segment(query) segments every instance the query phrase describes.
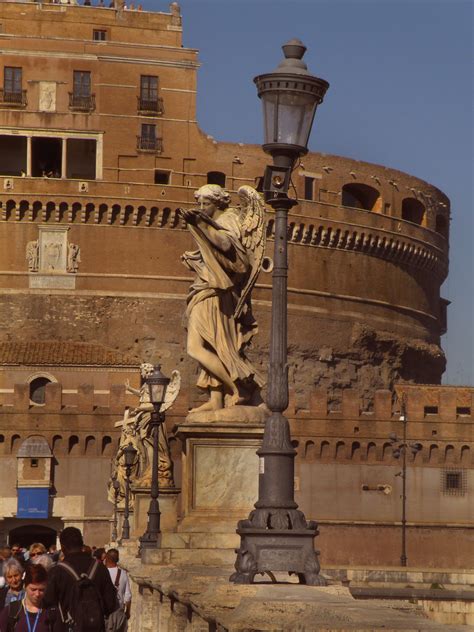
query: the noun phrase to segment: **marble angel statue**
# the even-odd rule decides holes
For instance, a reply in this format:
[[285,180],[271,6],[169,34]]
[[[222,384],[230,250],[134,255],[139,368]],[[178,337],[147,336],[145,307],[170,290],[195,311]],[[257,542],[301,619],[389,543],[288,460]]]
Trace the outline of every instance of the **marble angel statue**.
[[[126,409],[123,419],[114,425],[123,427],[118,450],[113,466],[112,478],[116,477],[120,485],[118,493],[119,506],[123,501],[125,494],[125,470],[123,454],[124,449],[130,442],[137,451],[138,455],[136,464],[132,470],[131,479],[135,486],[144,487],[151,487],[153,452],[153,440],[151,424],[151,413],[153,409],[145,380],[146,376],[153,371],[153,364],[145,363],[140,366],[142,386],[138,389],[131,388],[127,380],[126,387],[127,391],[140,397],[138,407],[131,409]],[[159,431],[158,474],[160,488],[167,487],[174,487],[173,469],[167,433],[164,424],[160,424]],[[173,404],[180,390],[181,379],[180,372],[176,370],[172,372],[170,380],[160,412],[166,412]],[[113,503],[114,495],[114,490],[110,482],[109,487],[109,500]]]
[[259,193],[251,186],[242,186],[238,191],[240,202],[238,207],[230,207],[230,195],[218,185],[209,184],[194,192],[199,207],[195,209],[179,209],[197,246],[197,250],[186,252],[182,255],[182,262],[196,274],[188,295],[186,315],[187,331],[187,353],[200,364],[201,371],[196,385],[209,393],[209,400],[193,412],[205,410],[216,410],[237,405],[255,405],[261,403],[260,392],[263,380],[246,356],[245,351],[257,330],[257,324],[252,314],[250,295],[261,267],[265,246],[265,208]]

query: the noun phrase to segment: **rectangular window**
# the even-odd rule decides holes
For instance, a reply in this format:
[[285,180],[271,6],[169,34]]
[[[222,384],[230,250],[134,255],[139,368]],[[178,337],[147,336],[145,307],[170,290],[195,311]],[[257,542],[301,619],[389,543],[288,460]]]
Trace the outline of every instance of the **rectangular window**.
[[425,406],[424,409],[424,415],[425,417],[429,415],[438,415],[438,406]]
[[148,140],[155,140],[156,138],[156,125],[152,124],[142,124],[141,128],[142,134],[142,138],[144,138]]
[[105,30],[98,30],[94,29],[93,32],[93,40],[98,41],[106,41],[107,39],[107,31]]
[[158,77],[156,76],[142,75],[140,79],[140,96],[143,101],[152,101],[156,102],[158,98]]
[[469,407],[457,407],[456,409],[456,413],[457,417],[467,417],[471,416],[471,408]]
[[14,67],[4,67],[4,89],[5,93],[13,94],[17,94],[21,93],[22,89],[22,68]]
[[159,170],[155,170],[154,183],[157,184],[168,185],[170,182],[170,171]]
[[141,134],[139,138],[138,148],[144,150],[156,150],[158,146],[157,142],[156,133],[156,125],[152,124],[141,124]]
[[90,97],[91,93],[91,73],[88,71],[74,71],[73,76],[73,93],[75,97]]
[[464,496],[467,490],[467,483],[465,471],[461,469],[445,469],[441,471],[441,485],[443,493],[447,495]]
[[314,178],[305,176],[304,179],[304,199],[309,200],[313,200],[314,198]]

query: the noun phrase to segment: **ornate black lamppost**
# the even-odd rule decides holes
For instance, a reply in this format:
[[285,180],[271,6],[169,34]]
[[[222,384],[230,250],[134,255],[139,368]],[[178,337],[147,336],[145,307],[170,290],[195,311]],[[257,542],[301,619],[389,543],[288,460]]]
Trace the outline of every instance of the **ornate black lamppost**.
[[272,318],[267,403],[271,413],[266,422],[262,446],[257,453],[260,457],[259,498],[248,519],[239,521],[237,532],[241,537],[241,545],[237,552],[236,571],[230,578],[234,583],[251,583],[256,573],[268,571],[286,571],[298,574],[301,582],[320,586],[325,581],[319,575],[319,561],[314,549],[314,538],[318,533],[316,523],[307,521],[294,500],[294,460],[296,452],[291,444],[288,420],[283,414],[288,405],[287,326],[287,213],[297,202],[287,197],[291,174],[297,159],[308,152],[307,145],[317,106],[321,103],[329,85],[326,81],[310,75],[302,58],[306,49],[299,40],[292,40],[283,46],[285,58],[274,72],[258,76],[254,80],[263,105],[265,142],[262,149],[273,157],[273,165],[266,167],[263,185],[266,201],[275,211],[274,265],[272,281]]
[[406,540],[406,504],[407,498],[406,477],[407,473],[406,460],[406,452],[408,447],[414,456],[422,449],[421,443],[407,443],[407,425],[408,421],[406,411],[405,397],[402,396],[400,404],[400,420],[403,424],[403,440],[399,439],[396,433],[391,433],[389,437],[393,450],[393,456],[398,459],[402,456],[402,471],[396,475],[401,476],[402,482],[402,518],[401,523],[402,533],[401,550],[400,563],[402,567],[407,567]]
[[159,430],[160,426],[164,421],[164,414],[160,410],[165,398],[166,390],[169,383],[170,379],[161,372],[161,365],[155,366],[152,374],[148,375],[145,379],[148,389],[150,402],[154,405],[150,423],[153,440],[153,458],[152,469],[151,498],[148,513],[148,519],[147,528],[140,540],[140,548],[155,548],[159,546],[161,533],[160,528],[160,514],[158,497],[159,493],[158,478],[158,468]]
[[113,523],[111,537],[112,542],[116,542],[118,536],[117,525],[118,527],[117,512],[118,496],[120,488],[120,485],[115,475],[112,479],[112,485],[114,492],[114,504]]
[[130,480],[131,468],[134,466],[137,454],[137,451],[130,442],[127,447],[123,449],[124,461],[126,472],[126,486],[125,501],[124,518],[122,530],[122,540],[130,538],[129,512],[130,490]]

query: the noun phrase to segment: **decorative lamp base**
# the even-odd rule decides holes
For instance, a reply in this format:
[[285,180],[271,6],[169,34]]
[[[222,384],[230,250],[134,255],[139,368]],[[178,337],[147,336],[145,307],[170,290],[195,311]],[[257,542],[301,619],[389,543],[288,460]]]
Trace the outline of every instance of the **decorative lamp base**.
[[146,533],[142,535],[139,539],[139,550],[148,549],[153,549],[160,548],[161,544],[161,537],[162,535],[161,532],[157,534],[152,534]]
[[303,529],[272,529],[238,528],[237,532],[241,537],[240,548],[236,550],[237,556],[235,564],[236,572],[231,575],[230,582],[245,584],[253,583],[255,575],[280,571],[298,575],[301,584],[321,586],[326,585],[326,581],[320,574],[320,567],[318,557],[320,551],[315,551],[313,541],[318,532],[316,528],[310,528]]

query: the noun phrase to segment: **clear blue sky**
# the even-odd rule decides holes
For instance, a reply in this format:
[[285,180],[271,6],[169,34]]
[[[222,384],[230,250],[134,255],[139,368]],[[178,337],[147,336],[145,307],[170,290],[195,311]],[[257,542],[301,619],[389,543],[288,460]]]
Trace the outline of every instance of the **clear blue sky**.
[[[199,49],[202,66],[199,72],[198,95],[198,120],[202,129],[219,140],[260,143],[262,131],[260,105],[252,79],[257,74],[273,70],[281,59],[280,45],[292,37],[301,38],[308,48],[305,58],[311,71],[331,83],[324,103],[318,111],[310,143],[311,150],[347,156],[396,168],[426,180],[446,192],[452,203],[450,274],[442,289],[442,296],[453,302],[448,312],[448,332],[442,343],[449,361],[444,381],[451,384],[474,384],[474,358],[473,237],[473,1],[460,0],[181,0],[184,46]],[[167,0],[142,0],[143,9],[169,11]]]

